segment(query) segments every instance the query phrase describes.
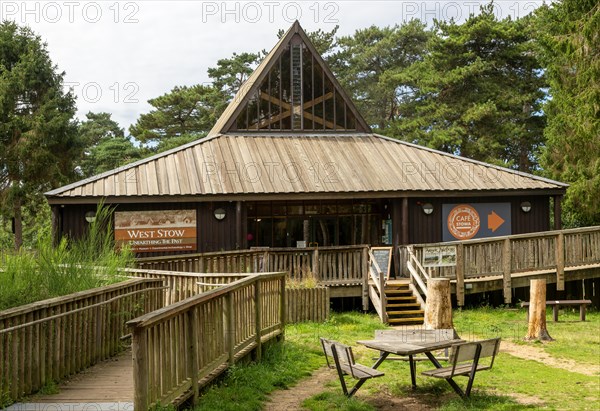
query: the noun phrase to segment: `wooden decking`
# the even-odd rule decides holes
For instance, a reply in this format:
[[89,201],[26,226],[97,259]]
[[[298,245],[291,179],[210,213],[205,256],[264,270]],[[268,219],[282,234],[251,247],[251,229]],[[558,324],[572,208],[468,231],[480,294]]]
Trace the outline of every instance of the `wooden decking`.
[[32,396],[19,403],[11,405],[6,411],[53,410],[64,410],[75,411],[79,410],[98,411],[106,410],[117,411],[133,410],[133,398],[134,394],[133,381],[133,370],[131,350],[126,351],[75,375],[61,384],[57,394]]

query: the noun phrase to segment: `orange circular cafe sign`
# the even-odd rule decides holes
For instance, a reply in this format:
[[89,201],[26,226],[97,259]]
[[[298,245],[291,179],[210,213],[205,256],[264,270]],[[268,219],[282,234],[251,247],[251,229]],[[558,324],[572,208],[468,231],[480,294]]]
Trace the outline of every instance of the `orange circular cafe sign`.
[[448,229],[452,236],[459,240],[465,240],[473,238],[476,235],[480,228],[480,218],[478,212],[471,205],[462,204],[454,207],[448,215],[447,224]]

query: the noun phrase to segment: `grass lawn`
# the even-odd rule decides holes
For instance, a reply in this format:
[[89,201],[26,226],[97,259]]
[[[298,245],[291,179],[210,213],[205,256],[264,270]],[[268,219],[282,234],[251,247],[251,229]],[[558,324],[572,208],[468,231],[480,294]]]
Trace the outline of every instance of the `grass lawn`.
[[[560,309],[558,324],[552,321],[552,310],[547,310],[547,328],[550,335],[556,341],[546,344],[537,343],[537,347],[556,358],[570,359],[578,362],[598,365],[600,361],[600,312],[588,312],[586,318],[586,322],[579,322],[579,307]],[[496,309],[487,307],[474,310],[455,310],[453,316],[455,327],[461,337],[469,339],[484,337],[500,336],[504,339],[519,344],[532,345],[522,339],[527,334],[526,309]]]
[[[412,409],[473,410],[518,410],[522,409],[597,410],[600,406],[600,375],[586,375],[501,353],[498,357],[492,371],[477,373],[471,399],[462,401],[445,381],[420,376],[420,372],[433,367],[428,361],[417,363],[417,390],[411,390],[408,362],[400,361],[386,361],[379,368],[387,374],[380,378],[367,381],[354,399],[347,400],[341,393],[337,377],[307,397],[302,405],[309,410],[357,410],[392,409],[403,407]],[[242,365],[231,369],[220,384],[209,389],[202,398],[197,410],[261,410],[269,393],[275,390],[289,388],[325,363],[319,341],[320,335],[353,345],[357,362],[372,364],[376,352],[355,344],[356,340],[372,338],[374,330],[384,328],[376,316],[356,313],[333,314],[326,324],[305,323],[287,326],[285,343],[271,346],[267,351],[263,363]],[[575,322],[579,315],[561,312],[559,324],[548,321],[549,334],[557,340],[549,344],[526,343],[556,358],[566,358],[581,364],[598,364],[600,360],[600,313],[589,313],[587,323]],[[519,344],[526,331],[525,310],[480,308],[475,310],[454,311],[455,326],[462,338],[468,339],[500,335],[504,340]],[[466,378],[457,378],[458,384],[464,387]],[[383,399],[394,404],[383,406]]]

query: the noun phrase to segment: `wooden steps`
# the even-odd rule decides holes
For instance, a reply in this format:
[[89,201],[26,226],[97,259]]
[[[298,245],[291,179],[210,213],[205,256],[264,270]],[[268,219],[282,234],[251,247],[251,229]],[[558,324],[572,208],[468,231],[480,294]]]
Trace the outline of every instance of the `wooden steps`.
[[389,280],[386,285],[385,292],[387,302],[386,307],[386,311],[388,319],[388,323],[396,325],[410,325],[423,324],[424,318],[424,312],[410,288],[408,280]]

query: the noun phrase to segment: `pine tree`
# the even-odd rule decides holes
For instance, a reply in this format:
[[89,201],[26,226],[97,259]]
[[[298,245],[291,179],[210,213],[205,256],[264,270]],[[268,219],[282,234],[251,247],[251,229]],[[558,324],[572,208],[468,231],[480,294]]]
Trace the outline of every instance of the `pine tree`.
[[398,120],[391,125],[389,133],[399,138],[415,142],[452,153],[525,171],[533,171],[538,168],[536,155],[543,141],[543,128],[546,122],[540,107],[545,96],[544,89],[546,84],[533,42],[529,19],[513,20],[509,18],[500,21],[495,18],[491,4],[482,8],[479,15],[472,15],[463,23],[435,21],[435,36],[431,37],[426,58],[413,64],[408,70],[398,73],[394,78],[408,90],[415,90],[398,109],[400,113]]
[[564,203],[564,220],[567,225],[589,225],[600,224],[600,4],[594,0],[563,0],[538,10],[541,38],[540,42],[543,46],[551,97],[544,108],[548,117],[548,125],[545,131],[547,142],[542,158],[542,162],[550,177],[570,183]]
[[130,138],[126,137],[123,130],[116,121],[112,120],[110,113],[94,113],[90,112],[86,114],[87,120],[82,122],[78,127],[80,138],[85,142],[86,146],[83,158],[80,163],[80,168],[83,176],[88,177],[94,175],[113,169],[131,162],[138,159],[142,158],[142,150],[134,145]]
[[74,120],[75,102],[71,93],[63,90],[63,73],[59,72],[49,57],[46,44],[28,28],[19,26],[12,22],[6,21],[0,24],[0,198],[3,215],[14,217],[15,247],[20,248],[22,244],[22,208],[52,187],[69,181],[74,175],[74,160],[79,159],[83,144],[78,138]]

